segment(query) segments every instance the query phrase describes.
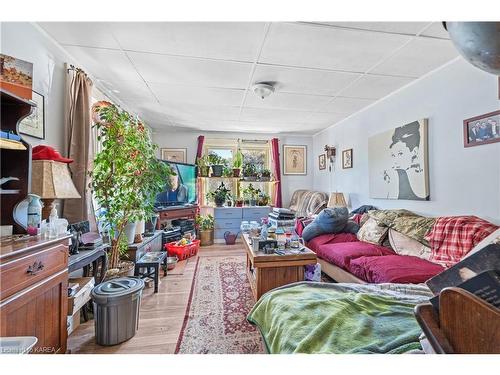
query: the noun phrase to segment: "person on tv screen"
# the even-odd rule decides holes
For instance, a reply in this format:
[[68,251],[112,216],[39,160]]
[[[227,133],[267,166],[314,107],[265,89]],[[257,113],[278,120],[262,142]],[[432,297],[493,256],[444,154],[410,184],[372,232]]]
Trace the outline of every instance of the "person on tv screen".
[[178,172],[179,171],[174,171],[173,175],[169,176],[170,186],[167,190],[159,194],[156,201],[163,203],[170,203],[174,202],[181,203],[188,203],[188,187],[182,183],[182,179]]

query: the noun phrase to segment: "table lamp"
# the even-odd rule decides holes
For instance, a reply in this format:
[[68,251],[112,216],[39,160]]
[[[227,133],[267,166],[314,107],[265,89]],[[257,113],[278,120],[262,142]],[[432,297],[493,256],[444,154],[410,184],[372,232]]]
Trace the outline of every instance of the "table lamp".
[[44,204],[42,211],[42,219],[48,219],[55,199],[60,199],[81,198],[71,178],[67,163],[50,160],[32,160],[32,187],[31,192],[40,196]]
[[330,195],[327,207],[347,207],[346,200],[345,202],[344,194],[340,192],[334,192],[330,194]]

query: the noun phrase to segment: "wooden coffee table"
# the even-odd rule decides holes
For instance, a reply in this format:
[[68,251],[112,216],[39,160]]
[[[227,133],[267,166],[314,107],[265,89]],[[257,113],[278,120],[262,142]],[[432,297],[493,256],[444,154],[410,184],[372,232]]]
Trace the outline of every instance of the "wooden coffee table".
[[246,272],[254,296],[257,301],[266,292],[277,287],[304,280],[304,266],[317,263],[317,258],[315,253],[307,248],[297,254],[291,253],[287,250],[286,255],[270,254],[266,254],[260,251],[254,252],[251,245],[250,239],[248,234],[243,234],[242,238],[245,245],[247,255]]

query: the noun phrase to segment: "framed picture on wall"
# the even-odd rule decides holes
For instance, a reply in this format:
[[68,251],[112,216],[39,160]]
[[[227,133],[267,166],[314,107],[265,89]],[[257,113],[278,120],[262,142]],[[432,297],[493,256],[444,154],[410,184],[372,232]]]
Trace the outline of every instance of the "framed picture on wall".
[[284,175],[307,175],[307,146],[303,145],[283,145],[283,153]]
[[185,148],[162,148],[161,151],[161,159],[164,160],[174,162],[186,163],[187,157],[187,149]]
[[500,141],[500,110],[467,119],[463,121],[464,143],[464,147],[469,147],[498,142]]
[[353,166],[353,149],[351,148],[352,149],[343,150],[342,155],[342,168],[345,169],[352,168]]
[[19,132],[30,136],[36,138],[41,139],[45,139],[45,105],[44,96],[40,94],[33,90],[31,100],[35,102],[37,106],[32,108],[34,109],[31,114],[22,120],[19,124]]
[[323,170],[326,169],[326,155],[324,154],[320,154],[318,158],[319,170]]

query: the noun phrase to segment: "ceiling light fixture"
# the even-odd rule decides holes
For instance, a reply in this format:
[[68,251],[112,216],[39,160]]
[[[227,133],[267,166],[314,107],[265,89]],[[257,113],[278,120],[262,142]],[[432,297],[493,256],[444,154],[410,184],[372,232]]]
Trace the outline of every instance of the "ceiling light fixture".
[[252,90],[255,94],[256,95],[262,99],[264,99],[273,93],[274,93],[275,89],[273,83],[267,82],[257,82],[252,86]]

